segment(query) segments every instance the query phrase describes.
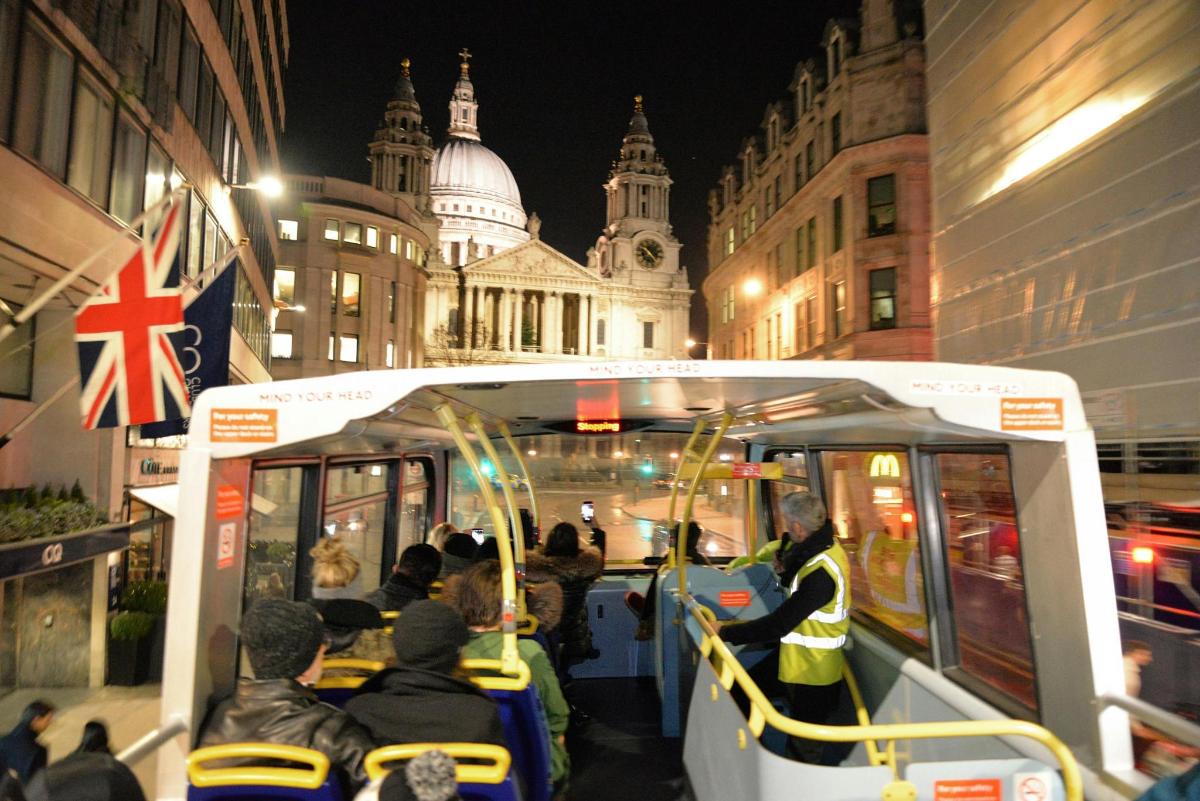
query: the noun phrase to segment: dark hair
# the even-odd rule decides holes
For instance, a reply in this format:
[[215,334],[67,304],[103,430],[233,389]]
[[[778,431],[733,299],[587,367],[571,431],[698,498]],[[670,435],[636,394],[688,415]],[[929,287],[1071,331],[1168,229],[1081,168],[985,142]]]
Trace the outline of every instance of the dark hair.
[[483,543],[479,544],[474,553],[473,560],[477,562],[499,559],[499,542],[493,537],[488,537]]
[[24,708],[20,720],[20,726],[27,727],[32,723],[34,719],[42,717],[47,714],[55,712],[56,708],[51,704],[43,700],[38,699],[31,702]]
[[565,521],[557,524],[552,528],[543,547],[543,553],[547,556],[564,556],[571,557],[576,556],[580,553],[578,531],[574,525]]
[[[703,535],[703,531],[699,524],[695,521],[691,520],[688,525],[686,548],[687,553],[693,553],[697,551],[700,539]],[[679,522],[672,523],[670,535],[670,547],[674,548],[678,541],[678,536]]]
[[82,737],[75,753],[111,753],[109,746],[109,737],[107,729],[104,723],[98,720],[90,720],[84,725]]
[[520,523],[524,539],[524,546],[526,550],[531,550],[535,548],[539,545],[538,533],[530,512],[527,508],[522,507],[518,509]]
[[441,570],[442,560],[441,553],[431,545],[423,543],[408,546],[402,553],[397,563],[397,570],[414,579],[422,585],[428,586],[437,578]]
[[485,560],[474,563],[461,573],[453,595],[453,605],[462,616],[468,627],[488,627],[496,625],[500,621],[502,595],[501,570],[499,562],[495,560]]

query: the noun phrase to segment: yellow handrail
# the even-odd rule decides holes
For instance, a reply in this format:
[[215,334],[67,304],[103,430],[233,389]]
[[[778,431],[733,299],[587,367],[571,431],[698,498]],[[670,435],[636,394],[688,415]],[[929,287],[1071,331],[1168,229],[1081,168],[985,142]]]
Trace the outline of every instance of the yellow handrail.
[[527,612],[523,620],[517,630],[517,635],[531,635],[536,633],[539,627],[540,622],[537,616]]
[[534,490],[532,476],[526,462],[510,432],[506,422],[500,421],[497,426],[499,432],[509,447],[515,459],[521,470],[526,482],[526,488],[530,503],[530,510],[534,527],[540,530],[540,513],[537,499]]
[[[674,522],[677,497],[684,465],[690,457],[695,455],[694,446],[697,440],[701,435],[705,426],[705,419],[697,418],[689,438],[680,454],[680,458],[672,482],[668,508],[668,526]],[[674,555],[668,551],[666,562],[670,562]]]
[[441,404],[435,410],[439,421],[450,433],[475,478],[491,519],[498,547],[501,566],[501,587],[502,591],[501,630],[502,637],[501,660],[505,675],[516,675],[520,661],[517,643],[517,594],[513,553],[507,525],[489,482],[484,474],[478,457],[465,435],[454,411],[448,404]]
[[510,753],[503,747],[492,744],[470,743],[407,743],[383,746],[368,753],[364,760],[364,767],[369,779],[373,781],[386,776],[390,771],[383,766],[389,762],[412,759],[430,750],[440,750],[456,760],[470,759],[483,760],[488,764],[466,764],[458,762],[455,769],[457,782],[496,784],[503,782],[509,771],[511,760]]
[[[494,465],[507,509],[510,526],[510,544],[513,549],[517,607],[517,621],[523,619],[526,611],[526,605],[524,585],[525,569],[525,556],[524,539],[517,508],[515,494],[510,482],[508,473],[501,462],[499,455],[487,434],[482,421],[477,413],[470,413],[466,419],[468,424],[476,435],[482,448]],[[498,539],[498,544],[502,544],[503,540]]]
[[[480,689],[495,690],[522,691],[528,686],[531,680],[531,673],[527,664],[523,661],[518,661],[518,668],[515,675],[502,673],[503,667],[499,660],[478,658],[460,660],[459,667],[468,674],[468,679]],[[486,671],[502,675],[478,675],[475,671]]]
[[[1067,801],[1082,801],[1082,783],[1078,765],[1068,747],[1052,733],[1039,725],[1027,721],[1013,720],[956,721],[844,726],[835,726],[807,723],[789,718],[776,710],[729,648],[716,634],[709,622],[712,612],[685,594],[684,601],[703,632],[701,652],[719,672],[720,681],[727,691],[735,681],[746,694],[752,708],[748,724],[755,737],[760,736],[766,724],[788,735],[829,742],[865,742],[869,740],[888,741],[890,752],[895,740],[961,737],[985,737],[1016,736],[1031,739],[1046,747],[1059,762]],[[895,772],[894,758],[880,764],[889,763]],[[719,666],[713,659],[714,654],[719,658]]]
[[[331,760],[323,753],[302,747],[269,743],[252,742],[248,743],[229,743],[197,749],[189,754],[186,764],[189,781],[194,787],[208,787],[238,785],[267,785],[309,789],[315,789],[321,786],[327,778]],[[254,765],[214,768],[204,768],[202,763],[228,759],[260,759],[281,760],[307,764],[312,770]]]
[[323,661],[323,671],[340,670],[354,670],[362,672],[354,675],[331,676],[323,674],[315,686],[316,690],[337,689],[357,689],[373,674],[382,670],[386,667],[386,662],[355,658],[334,658]]
[[[678,568],[678,585],[681,591],[687,593],[687,558],[686,554],[687,542],[687,530],[691,517],[695,497],[702,482],[698,478],[690,483],[683,510],[676,532],[676,555],[675,562]],[[724,412],[719,424],[710,441],[700,456],[697,469],[697,476],[702,476],[705,467],[710,461],[726,431],[734,418],[729,412]]]

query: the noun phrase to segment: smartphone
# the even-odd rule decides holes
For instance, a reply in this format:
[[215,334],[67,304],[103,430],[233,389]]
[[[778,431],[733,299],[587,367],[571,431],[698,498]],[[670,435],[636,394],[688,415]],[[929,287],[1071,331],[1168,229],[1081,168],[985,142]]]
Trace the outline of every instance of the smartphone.
[[587,500],[582,503],[581,508],[581,517],[584,523],[590,523],[594,517],[594,505],[593,501]]
[[477,544],[482,544],[485,539],[485,532],[483,528],[473,528],[470,532],[472,537]]

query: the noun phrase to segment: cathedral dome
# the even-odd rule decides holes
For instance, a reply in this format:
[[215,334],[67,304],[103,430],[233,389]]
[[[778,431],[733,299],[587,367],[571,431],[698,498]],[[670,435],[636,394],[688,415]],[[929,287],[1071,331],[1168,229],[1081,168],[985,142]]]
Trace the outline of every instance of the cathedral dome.
[[482,200],[508,203],[523,211],[519,189],[511,171],[499,156],[478,141],[463,138],[453,137],[438,149],[433,164],[431,190],[433,195],[452,194],[458,196],[477,197]]

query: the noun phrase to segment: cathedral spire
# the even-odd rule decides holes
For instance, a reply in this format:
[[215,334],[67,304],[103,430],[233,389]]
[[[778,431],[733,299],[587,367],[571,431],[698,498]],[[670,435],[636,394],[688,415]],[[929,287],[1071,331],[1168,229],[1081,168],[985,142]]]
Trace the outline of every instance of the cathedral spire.
[[653,143],[653,139],[650,134],[647,119],[644,113],[643,96],[639,94],[634,97],[634,113],[629,124],[629,129],[625,139],[626,144],[632,141]]
[[462,60],[460,67],[460,75],[452,95],[449,106],[450,114],[450,123],[447,133],[453,138],[480,140],[477,121],[478,108],[469,74],[469,60],[473,55],[465,48],[458,53]]
[[394,94],[394,99],[412,104],[418,108],[414,88],[410,78],[410,74],[411,60],[406,57],[401,60],[401,75],[396,84]]

